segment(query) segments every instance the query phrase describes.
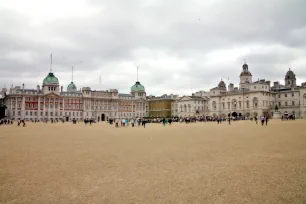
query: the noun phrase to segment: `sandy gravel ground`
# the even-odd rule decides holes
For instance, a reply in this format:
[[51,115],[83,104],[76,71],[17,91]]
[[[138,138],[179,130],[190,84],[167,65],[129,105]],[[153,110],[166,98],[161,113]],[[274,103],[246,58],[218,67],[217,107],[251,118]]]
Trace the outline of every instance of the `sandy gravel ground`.
[[107,124],[95,124],[90,127],[83,124],[30,124],[26,127],[6,126],[0,126],[0,203],[27,203],[31,204],[60,203],[97,203],[101,204],[114,203],[130,204],[143,203],[157,204],[161,203],[174,204],[197,203],[201,204],[214,203],[264,203],[269,204],[306,203],[306,119],[295,121],[272,121],[266,128],[248,121],[236,122],[230,126],[226,124],[219,125],[215,123],[175,124],[170,127],[163,127],[157,124],[148,124],[147,128],[121,128],[117,129]]

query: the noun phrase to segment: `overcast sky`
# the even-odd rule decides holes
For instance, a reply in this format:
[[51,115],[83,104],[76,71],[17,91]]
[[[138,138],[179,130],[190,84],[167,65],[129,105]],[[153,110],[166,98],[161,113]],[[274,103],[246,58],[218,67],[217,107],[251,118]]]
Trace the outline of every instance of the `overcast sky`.
[[[238,86],[242,65],[246,59],[254,80],[261,78],[273,81],[278,80],[282,83],[289,66],[296,73],[299,84],[306,81],[306,21],[306,0],[116,0],[0,0],[0,87],[25,84],[27,88],[36,87],[50,71],[50,53],[53,53],[53,71],[65,89],[71,80],[71,66],[74,66],[74,81],[78,88],[89,85],[95,89],[117,88],[122,93],[127,93],[136,80],[136,70],[139,65],[139,80],[145,87],[148,95],[175,94],[183,95],[200,90],[208,90],[216,86],[222,77],[227,84],[228,79]],[[99,80],[101,74],[101,85]]]

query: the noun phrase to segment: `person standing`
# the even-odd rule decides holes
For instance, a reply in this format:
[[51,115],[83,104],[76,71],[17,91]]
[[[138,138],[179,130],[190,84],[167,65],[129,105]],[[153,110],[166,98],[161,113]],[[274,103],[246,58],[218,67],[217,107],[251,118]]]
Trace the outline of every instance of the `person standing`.
[[141,123],[141,119],[139,117],[138,119],[138,127],[139,127]]
[[256,115],[254,118],[254,119],[256,123],[257,124],[258,124],[258,120]]
[[229,115],[228,120],[230,126],[231,124],[231,117]]
[[131,119],[131,122],[133,128],[134,126],[134,119]]
[[119,127],[119,119],[117,117],[115,120],[115,127],[119,128],[117,127]]
[[267,117],[269,116],[265,116],[265,118],[266,126],[267,126],[269,118]]
[[146,119],[143,119],[142,121],[142,125],[145,129],[146,122]]

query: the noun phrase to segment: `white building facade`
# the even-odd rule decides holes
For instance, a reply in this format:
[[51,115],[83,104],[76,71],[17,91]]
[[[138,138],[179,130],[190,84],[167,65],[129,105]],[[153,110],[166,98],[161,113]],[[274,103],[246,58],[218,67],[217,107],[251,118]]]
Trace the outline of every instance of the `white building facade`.
[[209,114],[208,105],[209,100],[207,97],[197,96],[184,96],[176,100],[172,103],[172,116],[175,117],[191,117],[208,115]]
[[235,117],[244,116],[251,117],[265,115],[273,118],[276,106],[282,115],[293,115],[299,118],[306,118],[306,83],[302,83],[300,87],[296,83],[296,77],[292,70],[288,70],[285,76],[285,85],[282,85],[275,81],[271,87],[270,81],[260,80],[253,82],[252,79],[252,75],[248,68],[248,64],[244,64],[240,77],[240,81],[239,88],[230,83],[227,88],[223,80],[220,81],[217,87],[213,88],[208,92],[198,92],[193,95],[196,96],[201,96],[205,95],[209,97],[208,108],[208,116],[218,116],[222,117],[235,116]]

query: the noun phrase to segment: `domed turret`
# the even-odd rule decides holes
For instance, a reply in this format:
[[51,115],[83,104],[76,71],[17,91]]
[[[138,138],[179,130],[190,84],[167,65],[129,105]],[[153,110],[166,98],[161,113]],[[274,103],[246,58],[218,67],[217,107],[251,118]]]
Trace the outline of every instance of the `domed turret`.
[[218,85],[218,88],[226,88],[226,86],[225,82],[221,79],[221,80]]
[[43,90],[43,91],[45,94],[50,93],[50,92],[59,93],[59,81],[57,77],[55,77],[55,76],[51,71],[43,81],[43,86],[42,84]]
[[252,76],[251,72],[248,70],[248,66],[246,63],[241,67],[243,67],[243,71],[241,72],[240,77],[243,76]]
[[131,93],[134,97],[135,95],[135,98],[141,98],[145,99],[146,97],[145,87],[138,81],[131,87]]
[[289,68],[289,69],[286,74],[285,77],[285,86],[290,87],[296,87],[296,77],[293,71]]
[[295,79],[296,78],[294,73],[289,67],[289,72],[288,70],[285,76],[286,79]]
[[141,83],[137,81],[131,88],[131,92],[144,91],[145,91],[145,87],[142,85],[141,84]]
[[56,83],[58,86],[59,82],[57,78],[54,74],[50,72],[47,76],[43,81],[43,85],[47,85],[51,84],[55,85]]
[[76,92],[77,90],[77,89],[76,85],[72,82],[67,86],[67,91],[70,92]]

